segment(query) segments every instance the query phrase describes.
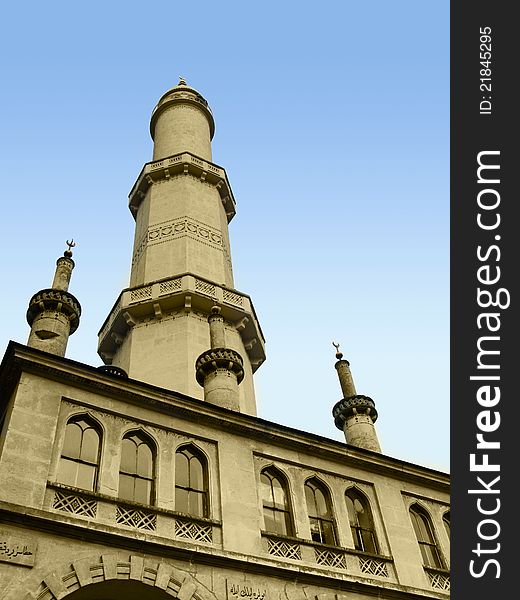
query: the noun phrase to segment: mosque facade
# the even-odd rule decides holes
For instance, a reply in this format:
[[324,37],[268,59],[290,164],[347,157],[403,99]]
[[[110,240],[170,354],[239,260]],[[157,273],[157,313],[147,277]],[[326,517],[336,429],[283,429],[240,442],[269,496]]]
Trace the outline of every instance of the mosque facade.
[[291,600],[446,599],[449,595],[449,475],[383,454],[377,435],[375,401],[356,391],[350,365],[337,346],[335,363],[342,399],[331,403],[332,419],[345,436],[345,443],[271,422],[257,416],[253,376],[265,359],[265,340],[250,296],[234,287],[228,224],[235,215],[235,200],[225,169],[213,162],[211,144],[216,124],[207,100],[183,79],[161,97],[151,116],[150,130],[154,144],[152,161],[144,165],[129,194],[129,207],[136,223],[129,287],[120,293],[99,332],[98,351],[104,365],[95,367],[66,358],[67,341],[80,324],[81,306],[73,294],[73,241],[57,261],[52,285],[31,297],[26,315],[30,329],[27,345],[10,341],[0,367],[0,599],[5,600]]

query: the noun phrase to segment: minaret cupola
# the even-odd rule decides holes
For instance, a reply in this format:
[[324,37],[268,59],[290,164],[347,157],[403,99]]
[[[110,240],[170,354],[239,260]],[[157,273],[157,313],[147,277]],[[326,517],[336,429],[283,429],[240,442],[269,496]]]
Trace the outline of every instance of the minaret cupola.
[[377,434],[374,424],[377,419],[378,414],[373,400],[367,396],[357,394],[350,368],[350,363],[343,358],[343,354],[339,350],[339,344],[332,343],[336,348],[336,355],[337,361],[335,365],[339,379],[343,397],[334,407],[332,411],[336,427],[344,432],[347,444],[377,452],[381,452]]
[[79,325],[81,310],[78,300],[68,292],[72,271],[75,265],[72,259],[72,253],[71,248],[76,245],[73,240],[66,243],[69,247],[57,261],[55,274],[51,288],[40,290],[31,298],[27,312],[27,320],[31,328],[28,340],[28,346],[61,356],[65,355],[69,336],[75,332]]
[[198,91],[187,85],[185,80],[181,77],[177,86],[166,92],[159,100],[152,113],[150,124],[150,133],[154,142],[153,161],[157,160],[183,152],[189,152],[205,160],[212,161],[211,143],[215,130],[215,123],[208,102]]

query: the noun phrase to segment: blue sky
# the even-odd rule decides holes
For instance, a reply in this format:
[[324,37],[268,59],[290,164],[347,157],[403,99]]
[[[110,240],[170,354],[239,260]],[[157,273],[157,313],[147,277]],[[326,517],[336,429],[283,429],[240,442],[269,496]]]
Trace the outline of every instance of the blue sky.
[[128,194],[143,164],[151,159],[150,114],[160,96],[183,76],[208,99],[216,121],[212,158],[226,169],[238,206],[230,228],[236,288],[252,297],[266,340],[267,360],[255,377],[260,417],[342,441],[344,435],[334,427],[330,409],[342,397],[334,366],[334,339],[350,362],[358,392],[373,397],[379,412],[377,428],[384,453],[444,471],[449,471],[449,5],[448,1],[287,2],[202,2],[194,3],[94,2],[81,4],[28,2],[3,8],[4,31],[0,43],[2,90],[0,97],[0,167],[3,185],[1,250],[3,287],[0,332],[1,348],[11,339],[25,343],[29,333],[24,314],[31,294],[51,284],[56,258],[65,250],[64,241],[74,236],[76,265],[70,290],[83,305],[82,325],[69,342],[67,357],[94,365],[102,364],[96,352],[98,330],[121,289],[128,285],[134,223],[126,204]]

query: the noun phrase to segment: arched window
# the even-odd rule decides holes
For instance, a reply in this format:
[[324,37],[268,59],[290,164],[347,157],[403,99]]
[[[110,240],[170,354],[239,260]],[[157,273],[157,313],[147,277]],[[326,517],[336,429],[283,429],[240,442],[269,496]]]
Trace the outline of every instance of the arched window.
[[207,463],[203,455],[197,449],[190,445],[179,448],[176,453],[175,470],[175,508],[177,511],[189,514],[193,516],[205,517],[209,517]]
[[327,489],[317,479],[311,479],[306,482],[304,488],[310,524],[312,541],[324,543],[332,545],[336,545],[336,537],[332,514],[329,494]]
[[122,447],[119,480],[119,497],[122,499],[133,501],[145,504],[153,504],[154,488],[154,469],[155,471],[153,445],[146,435],[141,432],[130,432],[125,435],[122,441]]
[[450,513],[449,511],[443,515],[443,522],[449,539],[450,537]]
[[419,505],[413,505],[410,509],[410,514],[414,530],[421,552],[424,566],[435,568],[442,568],[443,566],[440,553],[436,543],[429,517],[426,512]]
[[83,415],[70,418],[66,426],[64,444],[59,462],[57,480],[61,483],[91,491],[95,490],[97,483],[100,457],[101,433],[97,424],[87,416]]
[[293,528],[287,490],[287,485],[282,475],[272,468],[267,468],[262,471],[260,476],[264,523],[265,531],[283,535],[293,535]]
[[348,490],[345,495],[351,530],[354,542],[354,546],[356,550],[377,554],[378,552],[371,509],[368,500],[359,492],[353,488]]

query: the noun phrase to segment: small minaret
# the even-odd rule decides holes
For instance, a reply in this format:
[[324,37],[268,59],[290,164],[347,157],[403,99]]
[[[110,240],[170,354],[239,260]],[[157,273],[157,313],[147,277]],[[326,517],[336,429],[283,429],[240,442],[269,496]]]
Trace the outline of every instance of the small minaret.
[[31,298],[27,312],[27,320],[31,328],[27,345],[60,356],[64,356],[66,351],[69,336],[75,332],[78,327],[81,313],[81,308],[77,299],[67,291],[75,264],[72,258],[71,248],[76,245],[73,240],[71,242],[67,241],[68,248],[62,257],[58,258],[52,288],[40,290]]
[[336,403],[332,411],[336,426],[344,432],[347,444],[377,452],[381,452],[376,430],[374,424],[378,416],[373,400],[365,395],[357,395],[348,361],[343,359],[343,355],[339,350],[339,344],[333,343],[336,348],[336,356],[337,360],[335,364],[344,398]]
[[210,341],[211,349],[204,352],[196,359],[196,380],[204,389],[204,401],[226,408],[238,411],[240,410],[238,387],[244,377],[243,360],[239,353],[226,347],[225,340],[224,320],[221,314],[221,307],[213,306],[211,310],[211,314],[208,318],[210,333]]

